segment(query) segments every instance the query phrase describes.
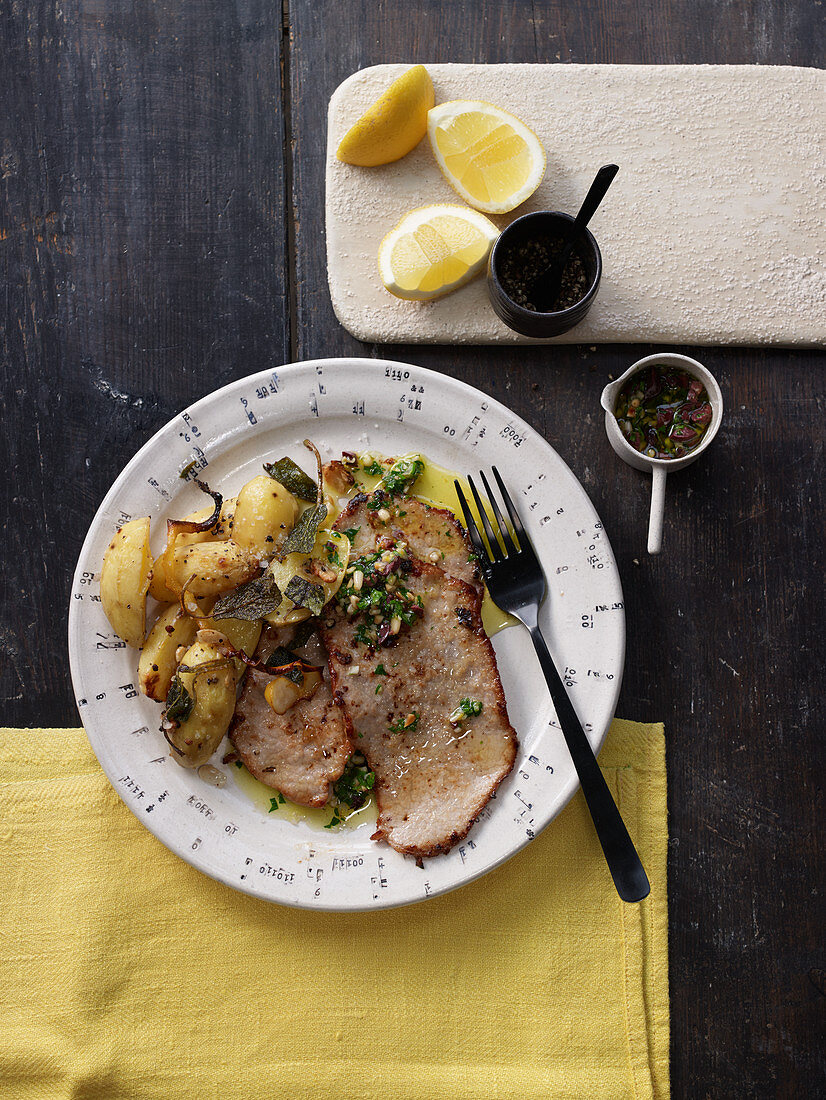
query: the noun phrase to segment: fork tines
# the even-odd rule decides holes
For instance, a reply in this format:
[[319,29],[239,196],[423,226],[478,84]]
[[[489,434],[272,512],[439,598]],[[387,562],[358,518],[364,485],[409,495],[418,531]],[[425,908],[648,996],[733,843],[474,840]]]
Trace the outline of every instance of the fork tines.
[[[459,481],[454,483],[462,509],[469,537],[483,567],[529,551],[530,545],[515,507],[496,468],[492,467],[492,473],[498,487],[510,520],[510,527],[502,513],[484,472],[479,473],[485,491],[488,507],[485,506],[471,476],[466,478],[481,521],[484,537],[478,526]],[[491,511],[496,524],[495,529],[491,517]]]

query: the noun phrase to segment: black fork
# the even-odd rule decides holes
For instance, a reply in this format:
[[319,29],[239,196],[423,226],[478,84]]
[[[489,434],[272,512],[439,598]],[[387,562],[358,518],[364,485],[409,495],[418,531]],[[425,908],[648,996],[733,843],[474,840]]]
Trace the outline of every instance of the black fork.
[[551,697],[610,871],[620,897],[627,902],[641,901],[651,892],[648,878],[599,767],[591,747],[538,626],[538,612],[546,593],[544,572],[496,467],[491,468],[510,519],[512,535],[483,472],[479,473],[495,522],[491,519],[470,476],[468,482],[478,512],[485,538],[481,534],[459,482],[455,483],[470,539],[478,556],[482,572],[492,599],[501,609],[517,617],[529,630]]

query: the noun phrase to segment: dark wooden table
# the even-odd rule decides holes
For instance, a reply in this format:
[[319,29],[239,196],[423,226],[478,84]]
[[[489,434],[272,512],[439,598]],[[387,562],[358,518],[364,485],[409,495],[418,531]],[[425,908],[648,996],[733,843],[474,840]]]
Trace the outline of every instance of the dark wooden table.
[[2,277],[3,464],[0,682],[7,725],[76,725],[78,718],[68,675],[65,636],[69,580],[87,527],[111,481],[140,445],[179,409],[231,379],[290,360],[352,354],[406,359],[456,376],[501,398],[543,433],[579,475],[604,520],[617,554],[627,601],[628,656],[619,713],[632,719],[665,719],[668,738],[673,1092],[676,1097],[796,1097],[826,1095],[822,1024],[826,1002],[822,785],[824,592],[823,354],[791,350],[704,349],[700,355],[721,381],[728,413],[720,435],[704,461],[672,477],[665,554],[651,559],[644,552],[648,483],[614,459],[595,414],[587,425],[606,379],[652,349],[642,346],[488,349],[363,346],[333,318],[326,282],[323,204],[326,103],[336,84],[357,68],[384,61],[823,64],[824,8],[807,0],[599,0],[371,3],[363,0],[221,0],[116,3],[112,0],[0,0],[0,273]]

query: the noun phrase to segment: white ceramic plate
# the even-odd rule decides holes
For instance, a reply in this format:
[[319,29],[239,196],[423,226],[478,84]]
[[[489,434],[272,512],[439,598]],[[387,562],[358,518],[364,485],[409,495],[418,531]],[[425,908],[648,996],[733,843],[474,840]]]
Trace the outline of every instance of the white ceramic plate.
[[331,910],[367,910],[409,903],[453,889],[486,873],[529,843],[558,813],[576,790],[577,780],[526,630],[509,627],[493,638],[509,712],[521,743],[516,765],[465,840],[447,855],[425,861],[424,867],[371,839],[372,823],[337,832],[267,814],[236,782],[236,768],[225,767],[229,782],[219,790],[173,762],[159,729],[160,707],[135,691],[137,655],[117,639],[103,613],[98,593],[101,559],[115,529],[129,518],[150,515],[155,555],[165,542],[165,521],[203,506],[202,494],[178,475],[193,459],[213,487],[230,496],[261,469],[261,462],[288,453],[306,467],[305,437],[313,438],[326,459],[345,449],[372,449],[389,454],[417,450],[445,468],[468,474],[495,464],[509,488],[544,567],[550,588],[540,621],[595,751],[601,746],[614,713],[622,675],[625,633],[622,591],[612,551],[597,514],[575,476],[542,437],[500,403],[459,381],[412,365],[373,359],[326,359],[290,365],[239,380],[196,403],[160,430],[128,464],[102,503],[83,546],[73,583],[69,621],[70,663],[80,714],[98,760],[125,803],[158,839],[193,866],[228,885],[261,898],[293,906]]

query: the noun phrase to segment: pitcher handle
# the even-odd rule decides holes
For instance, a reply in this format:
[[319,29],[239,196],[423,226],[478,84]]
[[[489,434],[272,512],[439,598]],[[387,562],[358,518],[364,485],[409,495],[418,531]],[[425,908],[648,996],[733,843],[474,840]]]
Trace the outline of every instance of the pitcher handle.
[[652,474],[652,490],[649,521],[647,549],[649,554],[654,555],[661,551],[663,521],[665,498],[665,486],[667,473],[664,467],[653,467]]

